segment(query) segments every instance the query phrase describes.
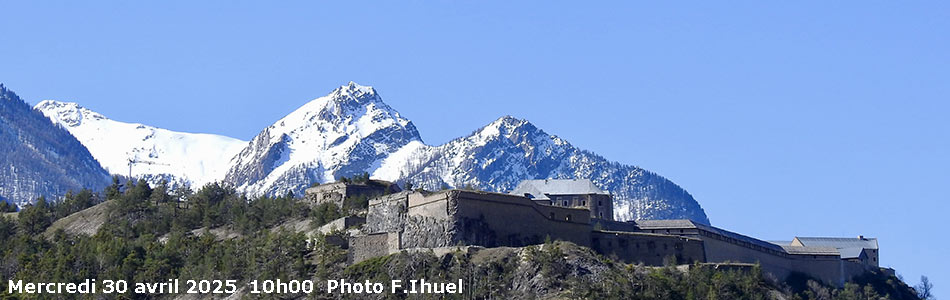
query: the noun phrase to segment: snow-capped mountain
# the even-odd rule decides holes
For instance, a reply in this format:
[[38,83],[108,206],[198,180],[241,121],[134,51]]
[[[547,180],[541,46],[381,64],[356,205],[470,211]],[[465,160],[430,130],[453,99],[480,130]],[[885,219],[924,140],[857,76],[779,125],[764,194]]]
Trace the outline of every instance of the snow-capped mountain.
[[409,143],[421,141],[415,126],[393,109],[384,103],[373,88],[351,82],[334,90],[328,95],[313,100],[263,130],[232,160],[230,169],[225,177],[225,181],[252,195],[281,195],[291,192],[301,196],[304,189],[315,182],[333,181],[342,175],[348,176],[376,169],[384,158]]
[[459,138],[440,146],[425,145],[413,124],[383,102],[374,89],[351,82],[327,95],[311,101],[262,131],[234,159],[225,181],[252,195],[282,195],[290,191],[299,196],[311,183],[333,181],[339,177],[369,172],[372,177],[431,189],[471,186],[490,191],[507,192],[524,179],[559,178],[589,178],[600,187],[611,192],[616,200],[615,216],[618,220],[687,218],[705,223],[709,222],[703,210],[690,194],[669,180],[641,168],[611,162],[595,154],[579,149],[562,139],[544,132],[525,120],[503,117],[465,137]]
[[175,185],[189,185],[196,188],[210,182],[222,180],[229,162],[248,142],[220,135],[177,132],[145,125],[115,121],[75,103],[44,100],[34,107],[55,123],[61,125],[86,146],[99,163],[112,174],[130,175],[136,178],[144,178],[154,184],[164,179]]
[[0,83],[0,201],[7,201],[21,206],[32,202],[42,195],[51,201],[70,190],[75,191],[85,188],[99,191],[109,183],[109,175],[99,164],[84,146],[67,131],[54,124],[41,113],[33,109],[13,92]]
[[687,218],[708,224],[709,220],[700,206],[690,194],[672,182],[658,175],[638,167],[611,162],[600,156],[577,148],[561,138],[546,133],[527,121],[505,116],[476,131],[469,136],[456,139],[440,146],[429,146],[416,142],[410,143],[386,159],[381,166],[372,173],[372,177],[399,182],[407,182],[429,189],[470,186],[485,190],[504,192],[512,190],[522,179],[562,178],[587,178],[603,189],[609,191],[615,198],[615,220]]
[[350,82],[327,95],[310,101],[263,130],[249,142],[215,135],[182,133],[141,125],[114,121],[74,103],[44,101],[35,106],[54,122],[60,124],[81,141],[106,169],[115,174],[127,174],[131,159],[133,176],[148,178],[153,183],[161,179],[179,180],[194,186],[220,180],[250,195],[283,195],[290,192],[300,196],[310,184],[334,181],[341,176],[349,176],[369,172],[372,177],[431,189],[471,186],[490,191],[507,192],[524,179],[567,178],[588,178],[615,197],[615,216],[617,220],[687,218],[704,223],[710,222],[702,209],[689,193],[663,177],[638,167],[611,162],[593,153],[579,149],[559,137],[546,133],[527,121],[505,116],[465,136],[438,146],[424,144],[414,124],[385,103],[373,88]]

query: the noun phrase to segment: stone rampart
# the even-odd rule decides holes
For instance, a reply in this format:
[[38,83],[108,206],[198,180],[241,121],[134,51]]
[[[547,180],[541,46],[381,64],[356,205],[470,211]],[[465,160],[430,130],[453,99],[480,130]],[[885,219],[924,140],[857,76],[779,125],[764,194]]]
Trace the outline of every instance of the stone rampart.
[[705,262],[705,252],[702,240],[691,238],[676,236],[642,233],[627,232],[593,231],[592,236],[591,248],[608,257],[629,263],[641,263],[647,265],[664,265],[669,263],[688,264],[695,262]]

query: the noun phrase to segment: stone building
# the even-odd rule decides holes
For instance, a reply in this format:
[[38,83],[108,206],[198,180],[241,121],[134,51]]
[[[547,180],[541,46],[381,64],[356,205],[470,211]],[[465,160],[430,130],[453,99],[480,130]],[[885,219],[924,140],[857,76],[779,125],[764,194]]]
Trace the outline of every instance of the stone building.
[[702,242],[697,239],[677,236],[618,231],[595,230],[589,209],[582,207],[545,205],[522,196],[478,191],[456,190],[446,190],[437,192],[404,192],[383,196],[370,201],[362,234],[352,238],[350,244],[352,262],[357,262],[373,257],[397,252],[404,249],[464,246],[479,246],[490,247],[509,246],[516,247],[540,244],[548,240],[562,240],[589,247],[601,253],[621,260],[652,265],[661,265],[672,259],[684,263],[705,261]]
[[756,263],[760,264],[764,272],[769,273],[777,279],[782,280],[795,273],[803,274],[837,286],[843,286],[845,282],[870,270],[878,268],[876,254],[873,263],[870,259],[860,260],[852,253],[877,253],[877,239],[819,238],[797,238],[789,242],[768,242],[711,226],[687,220],[641,220],[631,223],[635,224],[636,231],[655,234],[674,235],[699,239],[704,243],[705,262],[723,262]]
[[[547,240],[562,240],[589,247],[602,255],[625,262],[651,265],[703,263],[748,265],[759,264],[767,276],[782,281],[793,275],[800,274],[840,287],[847,281],[870,270],[879,269],[877,240],[872,238],[822,238],[798,237],[788,242],[768,242],[689,220],[644,220],[621,222],[599,217],[601,212],[612,212],[612,202],[594,204],[599,200],[609,200],[609,194],[603,193],[584,180],[554,182],[541,180],[520,184],[517,190],[509,194],[461,190],[447,190],[435,192],[407,191],[384,195],[370,200],[363,227],[348,239],[350,261],[355,263],[370,258],[415,248],[446,249],[459,246],[516,247],[539,244]],[[592,207],[597,207],[597,214],[592,213]]]
[[315,205],[327,202],[335,204],[339,207],[344,207],[344,200],[350,197],[363,197],[367,199],[371,199],[383,195],[401,191],[397,185],[387,181],[377,180],[368,180],[364,182],[337,182],[322,184],[305,189],[305,199],[310,203]]
[[543,179],[539,180],[523,180],[510,194],[522,196],[542,204],[554,206],[569,207],[580,207],[588,209],[592,218],[613,220],[613,207],[611,195],[594,185],[590,180],[584,179]]
[[829,247],[837,249],[841,255],[841,259],[877,267],[879,266],[879,260],[878,243],[876,238],[867,238],[863,236],[859,236],[855,238],[829,237],[796,237],[788,244],[793,246],[816,247]]

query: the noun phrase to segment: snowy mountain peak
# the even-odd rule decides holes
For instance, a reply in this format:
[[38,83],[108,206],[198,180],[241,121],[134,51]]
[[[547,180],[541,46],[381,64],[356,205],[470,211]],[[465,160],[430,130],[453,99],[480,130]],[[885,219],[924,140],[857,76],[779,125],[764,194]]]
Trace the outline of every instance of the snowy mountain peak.
[[72,102],[64,102],[53,100],[43,100],[33,108],[39,110],[49,117],[54,118],[61,124],[66,127],[74,127],[82,125],[83,120],[99,120],[106,119],[106,117],[96,112],[83,107],[76,103]]
[[369,99],[378,98],[376,95],[376,90],[371,86],[363,86],[351,81],[346,85],[341,86],[330,93],[338,97],[333,98],[339,98],[350,97],[359,100],[365,99]]
[[505,136],[509,136],[513,133],[520,132],[529,132],[533,133],[541,131],[526,119],[521,119],[506,115],[492,122],[481,129],[483,131],[497,131]]
[[412,123],[386,104],[373,88],[351,82],[332,91],[327,95],[310,101],[259,133],[234,159],[225,180],[250,194],[269,194],[282,195],[288,192],[298,193],[314,182],[334,181],[338,176],[350,176],[378,167],[380,161],[391,153],[413,141],[421,141],[418,131]]

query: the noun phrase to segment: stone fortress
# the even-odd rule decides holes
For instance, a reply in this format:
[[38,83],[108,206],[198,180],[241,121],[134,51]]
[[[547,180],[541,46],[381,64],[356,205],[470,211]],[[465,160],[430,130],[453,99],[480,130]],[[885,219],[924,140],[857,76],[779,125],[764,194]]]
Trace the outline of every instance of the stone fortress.
[[765,241],[689,220],[642,220],[621,222],[613,220],[613,202],[611,196],[587,180],[525,180],[508,194],[454,189],[439,191],[399,191],[396,185],[371,179],[369,184],[333,183],[307,189],[307,199],[314,203],[331,202],[338,203],[347,197],[371,195],[365,217],[351,216],[342,218],[327,225],[342,229],[350,228],[342,245],[348,249],[350,261],[354,263],[371,258],[413,249],[441,249],[447,251],[465,246],[498,247],[502,246],[517,247],[540,244],[548,240],[562,240],[588,247],[609,258],[629,263],[658,266],[670,263],[702,263],[718,265],[747,266],[758,263],[765,274],[777,280],[784,280],[795,274],[811,277],[839,287],[855,277],[879,268],[878,244],[875,238],[796,237],[790,241]]

